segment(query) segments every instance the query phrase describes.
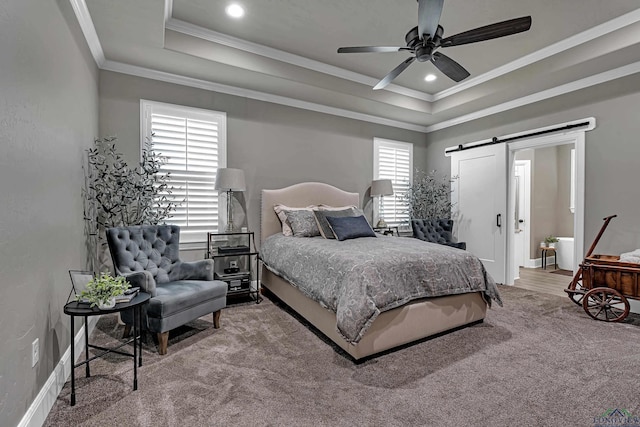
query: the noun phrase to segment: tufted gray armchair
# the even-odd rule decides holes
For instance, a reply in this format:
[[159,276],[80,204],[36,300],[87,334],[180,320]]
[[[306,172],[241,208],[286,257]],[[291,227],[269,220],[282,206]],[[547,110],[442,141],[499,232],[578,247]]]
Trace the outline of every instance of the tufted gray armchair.
[[[143,326],[158,335],[158,352],[162,355],[166,354],[169,331],[209,313],[213,313],[214,328],[220,328],[220,310],[226,306],[227,283],[214,280],[213,260],[208,259],[192,262],[184,262],[179,259],[179,227],[174,225],[143,225],[136,226],[107,228],[106,235],[116,274],[126,277],[132,287],[138,286],[142,291],[150,294],[151,298],[146,308]],[[122,312],[122,319],[125,323],[125,336],[129,333],[133,320],[132,312]]]
[[453,225],[453,220],[449,219],[412,219],[411,222],[414,237],[426,241],[445,245],[465,250],[466,246],[466,242],[455,242],[452,235]]

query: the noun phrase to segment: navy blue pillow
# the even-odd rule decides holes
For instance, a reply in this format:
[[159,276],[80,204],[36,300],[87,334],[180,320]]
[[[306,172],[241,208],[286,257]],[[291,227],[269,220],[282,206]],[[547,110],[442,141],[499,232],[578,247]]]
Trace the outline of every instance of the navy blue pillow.
[[362,237],[376,237],[376,235],[364,216],[361,215],[356,217],[335,217],[327,216],[326,218],[329,223],[334,234],[339,241],[340,241]]

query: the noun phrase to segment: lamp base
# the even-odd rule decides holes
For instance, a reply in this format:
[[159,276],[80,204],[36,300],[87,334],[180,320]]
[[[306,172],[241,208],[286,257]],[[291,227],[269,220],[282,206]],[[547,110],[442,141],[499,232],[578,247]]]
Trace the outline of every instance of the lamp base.
[[232,218],[233,212],[233,191],[228,189],[227,194],[227,223],[225,228],[225,232],[230,233],[234,232],[233,217]]
[[383,219],[379,219],[379,220],[376,225],[376,228],[387,228],[387,224]]

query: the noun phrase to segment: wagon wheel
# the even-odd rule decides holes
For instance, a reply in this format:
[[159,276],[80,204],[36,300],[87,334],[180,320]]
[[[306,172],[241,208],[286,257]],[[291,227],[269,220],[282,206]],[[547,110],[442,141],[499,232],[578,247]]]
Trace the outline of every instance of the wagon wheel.
[[583,299],[585,295],[588,290],[582,286],[581,281],[578,281],[576,284],[574,289],[569,288],[564,290],[568,295],[568,296],[576,305],[583,306]]
[[582,303],[585,312],[594,319],[610,322],[618,322],[624,320],[630,312],[630,306],[627,298],[614,289],[606,287],[598,287],[590,290],[585,294]]

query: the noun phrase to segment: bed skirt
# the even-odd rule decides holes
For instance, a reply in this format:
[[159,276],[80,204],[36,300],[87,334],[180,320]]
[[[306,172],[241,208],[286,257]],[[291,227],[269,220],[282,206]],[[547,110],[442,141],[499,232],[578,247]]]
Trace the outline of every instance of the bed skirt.
[[284,279],[278,276],[263,266],[261,273],[261,285],[272,293],[314,326],[327,337],[356,360],[453,329],[482,321],[486,315],[487,305],[481,292],[477,292],[417,300],[400,307],[382,313],[378,316],[357,345],[347,342],[336,329],[336,315],[308,297]]

